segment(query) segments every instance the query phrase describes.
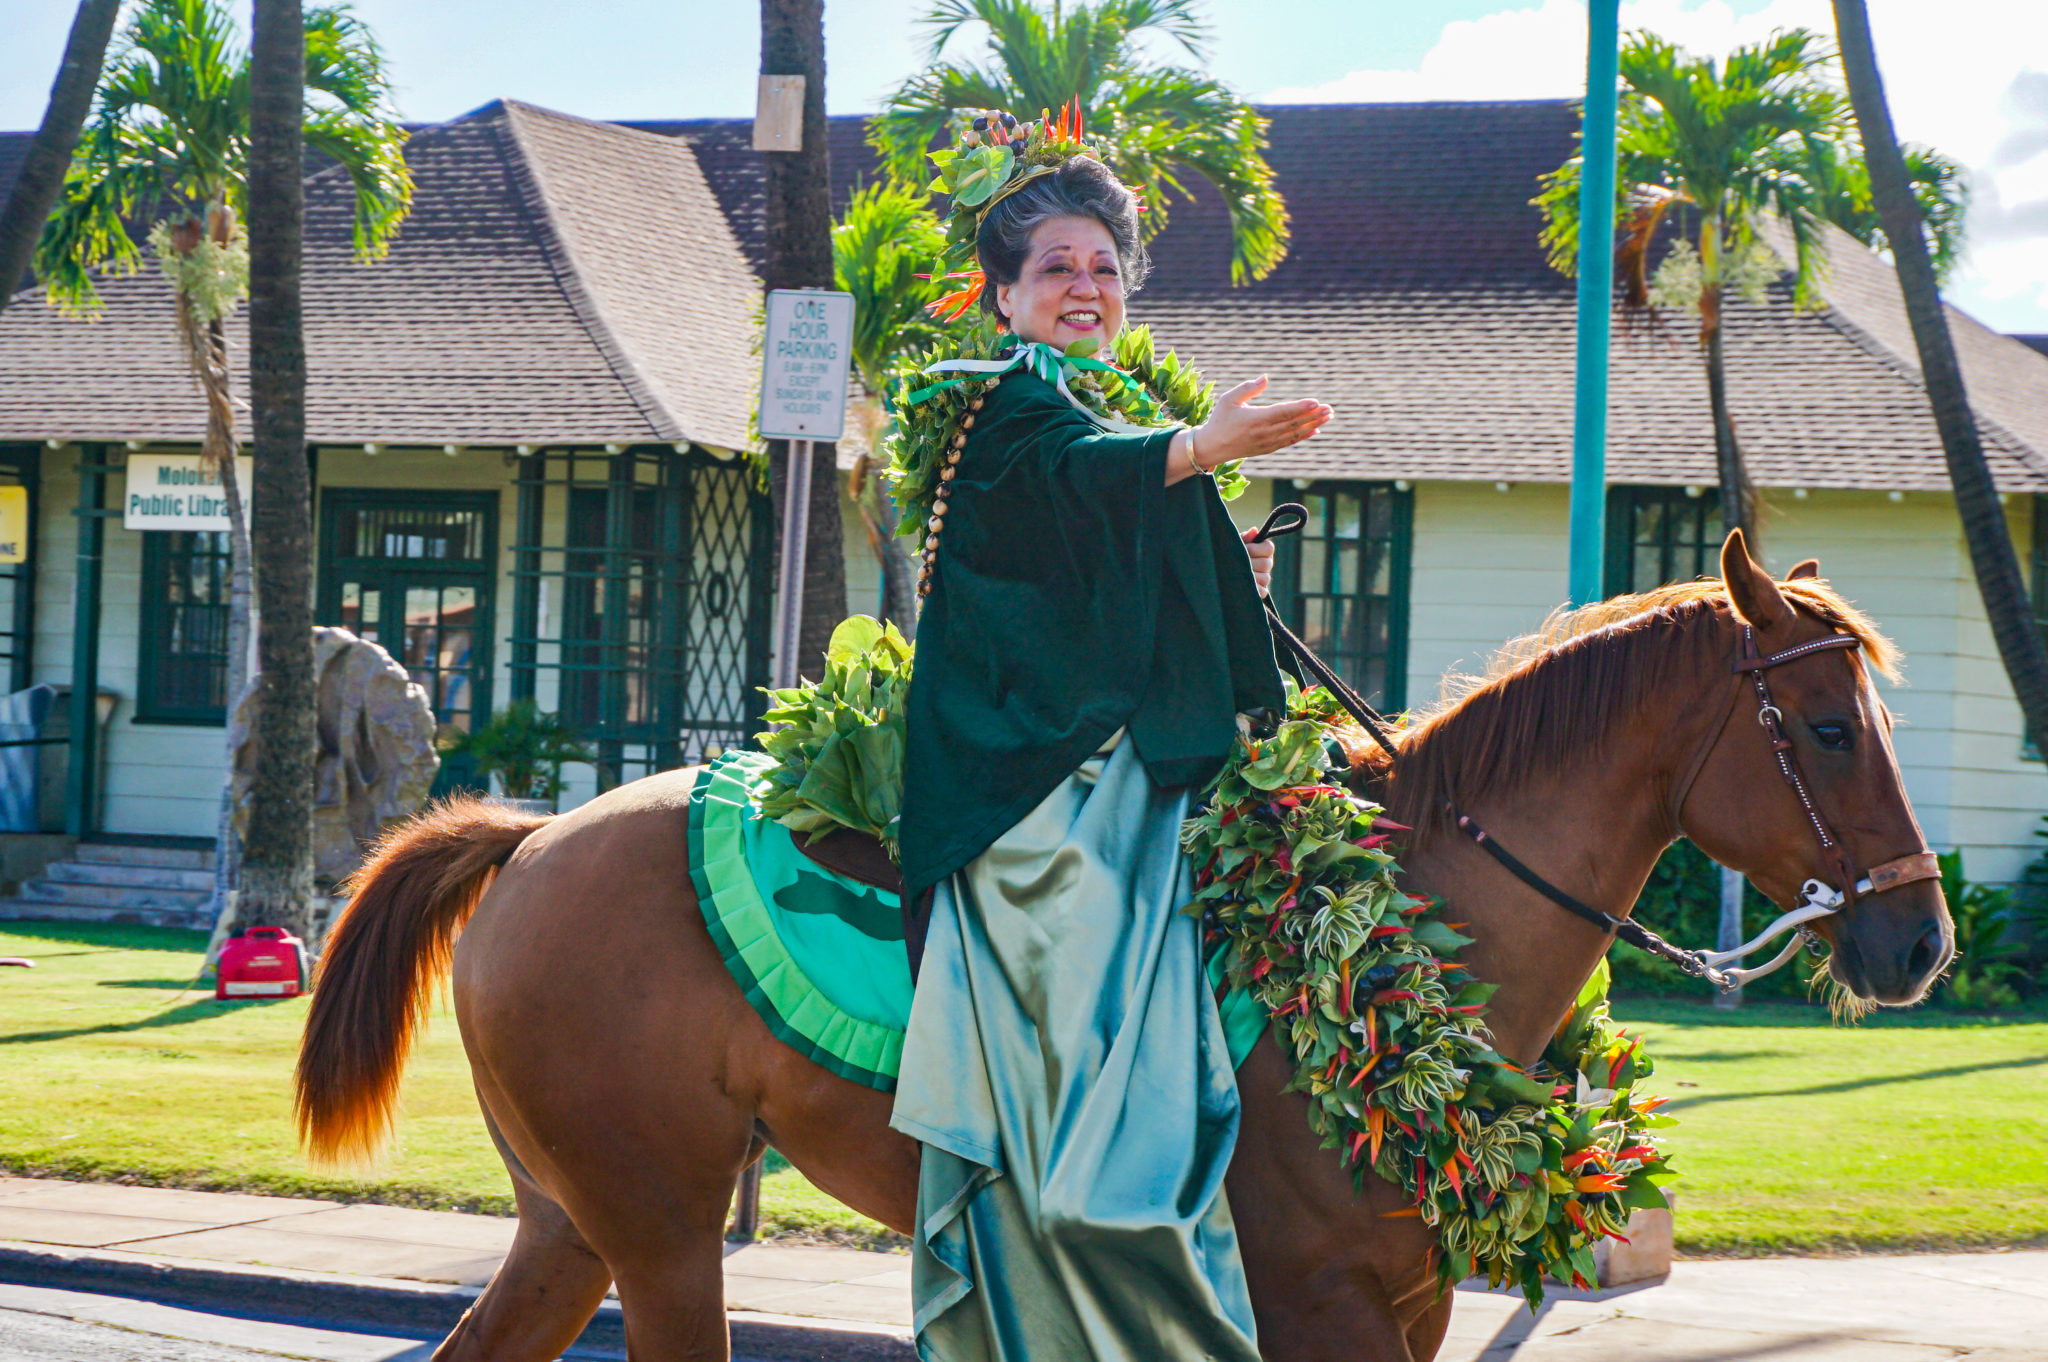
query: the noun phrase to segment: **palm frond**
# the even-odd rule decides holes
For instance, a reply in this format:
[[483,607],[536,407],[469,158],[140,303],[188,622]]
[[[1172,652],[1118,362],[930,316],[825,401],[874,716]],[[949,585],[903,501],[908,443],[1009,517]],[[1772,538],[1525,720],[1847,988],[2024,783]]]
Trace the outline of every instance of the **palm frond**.
[[[1795,28],[1734,50],[1722,61],[1694,56],[1653,32],[1628,33],[1619,56],[1624,89],[1618,111],[1618,190],[1629,227],[1617,247],[1631,289],[1647,283],[1651,247],[1672,203],[1687,202],[1698,209],[1698,228],[1722,234],[1715,247],[1741,247],[1754,236],[1766,215],[1782,223],[1792,239],[1795,299],[1803,306],[1812,303],[1826,268],[1823,220],[1832,220],[1867,242],[1881,242],[1847,102],[1832,75],[1836,53],[1818,34]],[[1545,217],[1542,240],[1552,265],[1567,274],[1576,272],[1579,164],[1575,158],[1543,178],[1536,203]],[[1926,202],[1937,256],[1950,261],[1960,249],[1963,198],[1958,174],[1929,162]]]
[[414,186],[410,169],[403,156],[404,130],[394,124],[360,119],[344,113],[326,110],[309,112],[303,128],[306,147],[335,161],[350,178],[353,191],[353,246],[358,259],[367,262],[383,257],[410,210]]
[[1287,211],[1264,155],[1268,122],[1221,85],[1185,71],[1169,68],[1145,72],[1125,84],[1126,99],[1106,119],[1118,156],[1117,172],[1126,182],[1142,188],[1147,212],[1146,235],[1155,235],[1168,224],[1174,194],[1186,197],[1185,176],[1205,180],[1222,198],[1232,223],[1232,283],[1241,284],[1266,277],[1284,259],[1291,234]]
[[943,328],[924,310],[945,292],[944,280],[919,277],[935,273],[934,264],[945,248],[945,228],[931,211],[929,196],[908,185],[886,182],[855,191],[833,234],[835,285],[855,299],[854,363],[864,385],[876,396],[885,393],[884,377],[902,355],[934,344]]
[[869,123],[868,140],[882,158],[884,171],[889,177],[922,184],[931,174],[925,157],[945,131],[954,111],[979,108],[1007,109],[1022,104],[1016,91],[1000,73],[965,63],[948,63],[911,77],[890,99],[886,111]]
[[1203,61],[1209,56],[1210,27],[1192,0],[1102,0],[1095,12],[1127,35],[1150,31],[1159,32],[1179,43],[1190,56]]
[[[1173,198],[1186,197],[1191,180],[1205,180],[1222,196],[1232,225],[1232,278],[1237,284],[1267,276],[1285,255],[1290,233],[1286,210],[1264,157],[1267,123],[1224,85],[1196,71],[1148,62],[1134,40],[1145,32],[1161,33],[1198,58],[1207,53],[1208,29],[1195,0],[1100,0],[1048,6],[1041,0],[935,0],[919,22],[935,65],[903,83],[868,133],[891,177],[920,182],[926,177],[925,154],[961,109],[1002,108],[1028,119],[1078,98],[1092,127],[1101,128],[1118,147],[1116,172],[1139,191],[1147,207],[1146,235],[1164,228]],[[972,24],[987,28],[987,64],[938,60],[950,42]]]
[[[98,303],[92,275],[99,270],[134,270],[143,259],[134,233],[150,218],[167,212],[197,214],[216,203],[243,210],[249,149],[250,61],[224,0],[140,0],[120,35],[102,72],[93,116],[84,130],[61,199],[38,244],[34,267],[61,308],[90,312]],[[406,137],[389,105],[389,85],[380,48],[347,5],[335,4],[307,10],[306,144],[343,166],[354,187],[356,252],[365,260],[380,256],[411,204],[412,180],[401,151]]]

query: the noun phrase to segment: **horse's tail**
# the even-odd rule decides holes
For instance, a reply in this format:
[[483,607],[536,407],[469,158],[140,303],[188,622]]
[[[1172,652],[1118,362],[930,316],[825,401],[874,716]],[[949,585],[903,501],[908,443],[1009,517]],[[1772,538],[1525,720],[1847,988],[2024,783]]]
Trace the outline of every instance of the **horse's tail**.
[[426,1018],[433,987],[449,970],[454,938],[515,848],[549,819],[470,797],[459,797],[432,806],[386,833],[351,883],[351,901],[333,927],[322,956],[296,1069],[295,1105],[301,1142],[315,1159],[328,1162],[374,1156],[389,1133],[400,1079],[416,1034]]

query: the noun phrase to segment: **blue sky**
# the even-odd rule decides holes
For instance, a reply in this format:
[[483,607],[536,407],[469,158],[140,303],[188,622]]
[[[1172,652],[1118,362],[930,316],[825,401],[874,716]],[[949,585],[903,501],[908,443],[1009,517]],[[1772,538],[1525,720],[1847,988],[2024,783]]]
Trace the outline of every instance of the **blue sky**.
[[[621,119],[751,115],[758,50],[758,9],[750,0],[582,0],[357,0],[357,8],[386,44],[405,118],[437,122],[506,95],[589,117]],[[2048,7],[2035,0],[1869,0],[1901,135],[1936,145],[1971,167],[1976,186],[1972,255],[1951,293],[1968,310],[1999,329],[2048,332]],[[1574,94],[1582,85],[1584,0],[1209,0],[1213,72],[1256,100],[1317,101],[1520,98]],[[833,112],[868,112],[924,58],[915,23],[926,0],[827,0],[828,102]],[[1794,23],[1831,30],[1828,0],[1625,0],[1624,25],[1650,27],[1700,51],[1718,51]],[[0,0],[0,127],[27,128],[37,123],[74,6],[65,0]],[[955,51],[978,45],[964,36]]]

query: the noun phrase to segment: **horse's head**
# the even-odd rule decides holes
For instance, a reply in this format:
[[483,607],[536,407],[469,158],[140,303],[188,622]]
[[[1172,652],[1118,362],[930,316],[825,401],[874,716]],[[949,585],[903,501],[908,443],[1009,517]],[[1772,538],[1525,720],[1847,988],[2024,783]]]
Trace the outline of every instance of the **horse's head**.
[[[1881,639],[1819,582],[1817,562],[1803,562],[1780,584],[1753,561],[1738,529],[1724,543],[1721,566],[1737,639],[1743,624],[1753,629],[1756,652],[1767,657],[1844,632],[1859,633],[1865,648],[1814,651],[1763,672],[1788,759],[1814,808],[1806,808],[1798,785],[1785,778],[1751,678],[1738,675],[1740,689],[1678,810],[1682,828],[1709,856],[1738,869],[1781,907],[1792,907],[1808,878],[1853,895],[1852,904],[1812,925],[1833,947],[1829,972],[1862,1000],[1901,1005],[1919,1000],[1953,955],[1954,934],[1938,879],[1922,878],[1860,894],[1843,882],[1928,848],[1910,806],[1890,738],[1891,716],[1874,691],[1869,667],[1889,664]],[[1823,827],[1839,849],[1823,846]]]

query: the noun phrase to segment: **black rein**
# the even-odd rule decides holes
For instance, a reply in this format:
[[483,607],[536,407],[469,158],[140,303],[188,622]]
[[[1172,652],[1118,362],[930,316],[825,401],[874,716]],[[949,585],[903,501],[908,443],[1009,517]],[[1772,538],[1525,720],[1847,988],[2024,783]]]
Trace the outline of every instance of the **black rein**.
[[[1469,816],[1448,805],[1458,830],[1518,879],[1567,912],[1645,952],[1671,962],[1689,974],[1718,983],[1718,972],[1635,921],[1619,918],[1582,901],[1550,883],[1496,841]],[[1392,726],[1285,624],[1268,594],[1261,597],[1272,631],[1305,670],[1327,689],[1381,747],[1393,765],[1398,765],[1400,752],[1392,737]],[[1307,524],[1308,512],[1300,503],[1285,503],[1274,508],[1251,541],[1262,542],[1298,532]]]

